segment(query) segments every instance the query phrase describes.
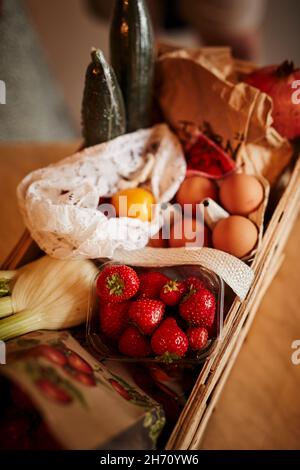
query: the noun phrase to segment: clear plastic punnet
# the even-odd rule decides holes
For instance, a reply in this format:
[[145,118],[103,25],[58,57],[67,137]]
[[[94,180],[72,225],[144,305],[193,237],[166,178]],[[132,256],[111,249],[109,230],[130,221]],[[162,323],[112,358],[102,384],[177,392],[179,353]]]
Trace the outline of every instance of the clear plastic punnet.
[[[101,266],[93,284],[90,295],[89,307],[86,332],[87,336],[87,341],[93,355],[99,360],[126,361],[130,362],[149,363],[153,362],[160,363],[172,362],[184,365],[196,365],[213,355],[217,344],[222,338],[224,301],[224,283],[222,279],[212,271],[200,265],[185,265],[152,267],[131,266],[139,276],[144,273],[151,272],[160,272],[172,280],[187,282],[191,278],[196,278],[200,280],[206,292],[209,291],[213,294],[215,305],[215,311],[213,324],[207,328],[208,334],[208,338],[204,347],[199,350],[193,350],[190,344],[185,354],[181,357],[171,356],[171,360],[163,355],[157,355],[152,349],[146,357],[133,357],[121,353],[118,346],[118,339],[109,338],[101,329],[100,317],[102,313],[102,309],[106,309],[107,301],[101,301],[101,296],[97,288],[97,280],[102,271],[109,266],[117,265],[120,263],[110,262],[106,262]],[[189,328],[194,326],[182,318],[179,311],[179,304],[171,307],[166,305],[163,319],[160,324],[168,317],[173,317],[182,331],[188,336]],[[139,297],[139,291],[137,294],[128,301],[135,302]],[[145,335],[146,340],[151,344],[151,335]],[[127,326],[133,325],[139,328],[128,318],[128,322]],[[155,328],[158,329],[160,325]]]

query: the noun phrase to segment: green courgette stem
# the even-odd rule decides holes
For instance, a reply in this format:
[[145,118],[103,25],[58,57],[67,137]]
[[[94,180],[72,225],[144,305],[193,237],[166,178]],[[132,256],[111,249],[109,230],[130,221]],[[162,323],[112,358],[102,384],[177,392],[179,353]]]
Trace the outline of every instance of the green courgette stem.
[[5,341],[10,339],[42,328],[39,324],[41,319],[40,316],[30,310],[24,310],[3,320],[0,320],[0,340]]
[[13,313],[12,299],[11,296],[5,296],[1,298],[0,299],[0,318],[6,317],[7,316]]
[[92,62],[96,65],[98,65],[102,67],[105,62],[106,62],[104,56],[103,52],[99,49],[97,49],[93,47],[91,50],[91,56]]

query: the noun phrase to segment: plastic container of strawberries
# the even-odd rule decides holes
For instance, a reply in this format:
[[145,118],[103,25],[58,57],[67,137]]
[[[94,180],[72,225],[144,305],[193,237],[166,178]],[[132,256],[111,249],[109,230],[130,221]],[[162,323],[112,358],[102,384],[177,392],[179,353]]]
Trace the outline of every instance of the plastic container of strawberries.
[[[210,334],[206,345],[200,351],[192,351],[190,346],[185,355],[172,361],[182,365],[196,365],[200,364],[210,356],[214,354],[215,347],[222,337],[224,302],[224,282],[219,276],[210,270],[200,265],[186,265],[151,267],[143,267],[130,265],[138,275],[149,272],[157,271],[165,275],[172,280],[183,281],[190,277],[196,277],[200,279],[208,290],[215,296],[215,311],[214,322],[211,328],[209,328]],[[136,363],[166,363],[166,359],[162,356],[158,356],[152,351],[147,357],[133,357],[122,354],[119,350],[117,340],[113,340],[107,337],[100,328],[101,302],[96,288],[98,276],[108,266],[119,265],[121,264],[109,261],[104,263],[100,266],[99,271],[94,280],[90,294],[86,328],[86,337],[88,346],[92,354],[100,361],[106,360]],[[164,315],[164,319],[170,316],[174,317],[178,322],[181,329],[186,332],[189,326],[180,316],[178,306],[173,307],[167,307]],[[129,300],[134,301],[138,299],[138,294]],[[128,326],[132,323],[128,320]]]

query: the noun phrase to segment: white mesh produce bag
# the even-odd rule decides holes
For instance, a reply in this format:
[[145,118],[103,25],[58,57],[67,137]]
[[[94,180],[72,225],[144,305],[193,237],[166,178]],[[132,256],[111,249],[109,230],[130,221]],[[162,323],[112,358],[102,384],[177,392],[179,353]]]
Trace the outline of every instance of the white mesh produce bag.
[[110,197],[118,190],[143,184],[152,192],[157,203],[168,202],[173,198],[185,176],[186,164],[181,146],[177,138],[164,123],[149,129],[143,129],[133,133],[124,135],[105,143],[85,149],[57,163],[31,173],[25,177],[18,187],[17,194],[20,208],[26,225],[37,244],[49,255],[60,258],[86,257],[90,258],[111,257],[117,248],[131,250],[143,248],[147,243],[150,236],[157,232],[161,224],[160,209],[157,210],[152,222],[144,222],[138,219],[124,217],[118,218],[107,218],[105,214],[98,209],[100,197]]

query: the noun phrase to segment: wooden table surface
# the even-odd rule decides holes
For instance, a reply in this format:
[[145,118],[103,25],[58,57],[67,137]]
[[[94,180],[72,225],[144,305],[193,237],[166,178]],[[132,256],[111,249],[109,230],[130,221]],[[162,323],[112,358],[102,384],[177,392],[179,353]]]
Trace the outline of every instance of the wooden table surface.
[[[216,408],[209,423],[201,445],[202,449],[300,449],[300,365],[294,365],[291,360],[292,350],[291,345],[294,340],[300,339],[300,285],[299,280],[300,253],[299,249],[300,219],[298,218],[285,250],[286,257],[282,266],[262,302],[248,336],[235,363]],[[18,240],[24,227],[18,211],[15,190],[18,183],[27,173],[34,169],[46,165],[72,153],[79,146],[78,142],[62,144],[14,144],[0,145],[0,189],[1,211],[0,236],[0,263],[5,258]]]

